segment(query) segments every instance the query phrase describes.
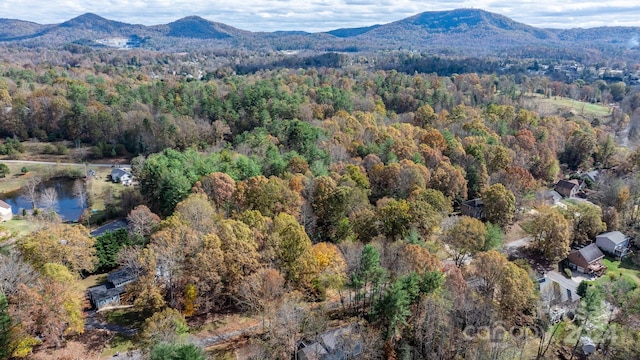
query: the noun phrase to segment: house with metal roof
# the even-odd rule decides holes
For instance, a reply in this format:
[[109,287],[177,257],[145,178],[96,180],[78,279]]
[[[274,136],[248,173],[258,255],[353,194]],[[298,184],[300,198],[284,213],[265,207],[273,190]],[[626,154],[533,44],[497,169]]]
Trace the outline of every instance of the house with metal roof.
[[601,275],[605,272],[606,268],[602,263],[604,255],[595,243],[594,243],[577,250],[572,250],[568,256],[569,264],[571,268],[583,273],[590,274]]

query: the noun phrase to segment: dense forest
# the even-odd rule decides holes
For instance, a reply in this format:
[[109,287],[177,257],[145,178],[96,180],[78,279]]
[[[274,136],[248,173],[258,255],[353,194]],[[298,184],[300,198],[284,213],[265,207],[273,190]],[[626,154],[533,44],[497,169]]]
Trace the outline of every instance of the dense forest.
[[[135,345],[153,360],[172,352],[194,360],[207,356],[183,335],[218,314],[241,313],[261,319],[259,328],[250,338],[251,358],[293,359],[302,342],[312,343],[329,329],[348,326],[354,338],[341,345],[346,354],[357,344],[363,359],[569,359],[581,335],[598,342],[598,352],[590,358],[625,359],[640,357],[640,283],[616,272],[578,287],[582,299],[564,320],[554,319],[542,302],[537,283],[542,271],[556,268],[573,247],[593,242],[598,233],[616,230],[638,237],[640,196],[640,151],[634,148],[640,136],[640,90],[619,80],[563,81],[517,68],[502,73],[496,61],[378,54],[377,67],[367,63],[372,60],[334,55],[258,68],[252,54],[212,55],[98,51],[72,45],[62,52],[44,50],[30,61],[18,60],[13,49],[3,49],[0,81],[0,153],[7,159],[21,159],[26,141],[52,143],[51,153],[77,147],[76,162],[128,158],[139,185],[122,193],[118,210],[128,218],[128,229],[93,238],[84,227],[28,214],[30,221],[43,222],[41,229],[16,240],[15,246],[4,246],[0,268],[0,350],[0,358],[23,357],[61,347],[84,332],[83,291],[77,279],[122,267],[137,274],[123,300],[142,321]],[[547,192],[557,180],[579,177],[591,169],[601,171],[600,181],[586,183],[588,200],[550,208]],[[534,240],[523,256],[504,251],[504,237],[517,225]],[[570,99],[574,110],[538,111],[535,101]],[[461,215],[461,205],[472,198],[484,202],[484,219]],[[595,104],[608,110],[596,117],[575,109]],[[640,258],[632,253],[629,261],[636,265]]]

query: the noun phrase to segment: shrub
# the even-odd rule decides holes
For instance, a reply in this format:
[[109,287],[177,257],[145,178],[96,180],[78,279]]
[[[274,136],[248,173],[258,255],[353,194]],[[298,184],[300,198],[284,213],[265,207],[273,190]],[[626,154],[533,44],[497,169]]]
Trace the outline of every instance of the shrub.
[[571,269],[567,268],[564,269],[565,277],[566,275],[568,279],[572,278],[572,273]]

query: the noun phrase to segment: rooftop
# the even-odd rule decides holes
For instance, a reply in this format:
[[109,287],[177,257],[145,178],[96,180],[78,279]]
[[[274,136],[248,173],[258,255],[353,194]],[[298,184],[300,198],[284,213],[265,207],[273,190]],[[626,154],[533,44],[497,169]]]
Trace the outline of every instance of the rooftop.
[[625,242],[628,238],[628,237],[619,231],[612,231],[610,232],[609,232],[597,235],[597,239],[600,238],[606,238],[608,239],[615,244],[618,245]]
[[591,263],[595,261],[604,257],[604,255],[594,242],[591,244],[580,249],[578,250],[573,251],[575,252],[579,252],[584,259],[589,263]]
[[580,186],[579,181],[575,179],[571,179],[573,180],[561,180],[555,185],[558,187],[569,189],[571,189],[577,186]]

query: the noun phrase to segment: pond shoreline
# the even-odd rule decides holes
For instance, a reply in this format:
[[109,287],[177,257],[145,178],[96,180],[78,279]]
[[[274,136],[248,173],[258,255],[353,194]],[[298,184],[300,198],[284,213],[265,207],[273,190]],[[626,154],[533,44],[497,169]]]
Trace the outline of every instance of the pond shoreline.
[[[75,176],[60,176],[60,173],[42,180],[37,186],[37,198],[35,201],[37,209],[51,209],[57,213],[65,222],[75,222],[81,217],[83,212],[88,208],[87,197],[86,178]],[[4,193],[0,195],[1,199],[11,206],[14,215],[22,215],[27,212],[31,212],[33,208],[33,201],[21,188],[16,190]]]

